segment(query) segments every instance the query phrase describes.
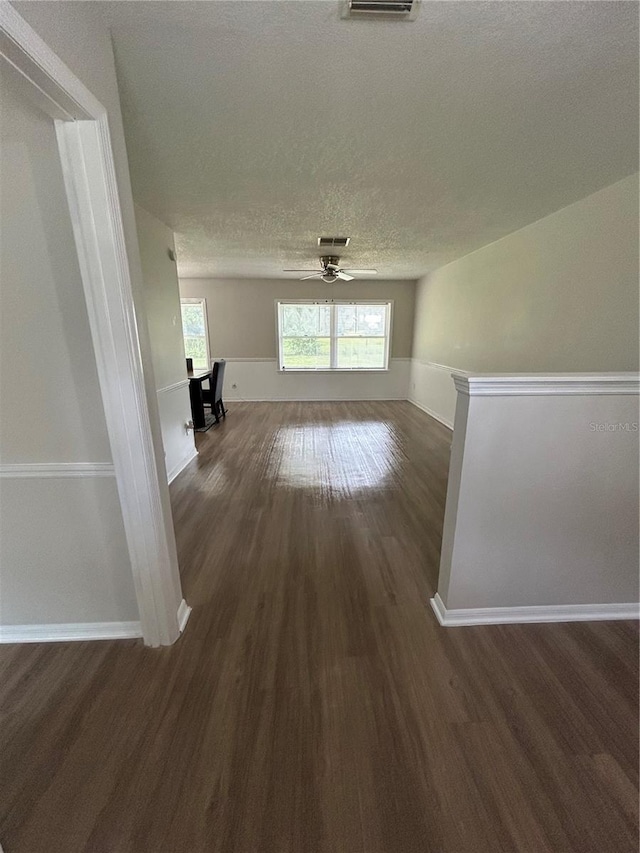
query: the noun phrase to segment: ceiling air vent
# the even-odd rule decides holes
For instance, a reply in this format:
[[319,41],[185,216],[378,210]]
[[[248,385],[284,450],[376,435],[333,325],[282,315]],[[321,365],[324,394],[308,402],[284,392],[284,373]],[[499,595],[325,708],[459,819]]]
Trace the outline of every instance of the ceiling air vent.
[[350,242],[350,237],[318,237],[318,247],[325,249],[330,249],[345,248]]
[[343,12],[342,17],[347,18],[352,18],[377,15],[406,20],[415,20],[420,0],[344,0]]

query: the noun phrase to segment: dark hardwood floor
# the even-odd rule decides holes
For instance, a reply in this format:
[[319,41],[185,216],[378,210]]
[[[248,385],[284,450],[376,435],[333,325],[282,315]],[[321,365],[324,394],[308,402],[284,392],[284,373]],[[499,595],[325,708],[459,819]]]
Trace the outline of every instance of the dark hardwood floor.
[[638,629],[630,622],[440,628],[427,602],[435,590],[451,433],[408,403],[308,403],[304,404],[230,404],[226,423],[197,438],[201,456],[172,484],[172,495],[185,594],[194,610],[184,636],[172,648],[148,649],[134,641],[0,647],[2,817],[0,837],[7,853],[433,853],[606,853],[635,853],[638,849]]

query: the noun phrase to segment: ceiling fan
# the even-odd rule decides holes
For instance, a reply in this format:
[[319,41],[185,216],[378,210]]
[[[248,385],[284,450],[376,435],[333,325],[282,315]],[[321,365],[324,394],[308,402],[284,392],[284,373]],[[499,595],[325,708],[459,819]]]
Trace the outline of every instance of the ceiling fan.
[[333,283],[337,280],[352,281],[355,275],[373,275],[377,274],[377,270],[373,269],[344,269],[339,266],[339,256],[320,256],[321,270],[284,270],[284,272],[298,272],[311,273],[302,277],[302,281],[318,277],[327,283]]

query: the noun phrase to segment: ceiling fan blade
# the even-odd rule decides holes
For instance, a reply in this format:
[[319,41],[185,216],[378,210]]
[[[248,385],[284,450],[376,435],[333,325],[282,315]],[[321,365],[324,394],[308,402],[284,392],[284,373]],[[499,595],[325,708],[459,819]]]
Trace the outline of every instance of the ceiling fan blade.
[[306,268],[308,269],[286,269],[282,271],[285,272],[297,272],[295,273],[304,272],[309,273],[313,272],[317,272],[319,273],[323,271],[319,270],[313,270]]
[[364,275],[375,275],[378,271],[375,269],[345,269],[341,271],[349,274]]
[[310,275],[305,276],[300,279],[302,281],[314,278],[323,276],[325,274],[323,271],[319,271]]
[[337,275],[337,277],[345,281],[350,281],[354,279],[355,278],[351,275],[346,274],[343,270],[337,270],[335,274]]

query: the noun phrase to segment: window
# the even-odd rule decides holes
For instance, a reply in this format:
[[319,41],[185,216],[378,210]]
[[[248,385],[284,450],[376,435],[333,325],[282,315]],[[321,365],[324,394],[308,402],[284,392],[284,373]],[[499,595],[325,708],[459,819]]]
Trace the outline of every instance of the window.
[[206,369],[210,368],[209,345],[206,315],[206,299],[184,298],[181,301],[182,325],[186,358],[192,358],[194,369]]
[[364,303],[342,302],[287,302],[281,301],[277,303],[278,321],[279,365],[281,370],[383,370],[388,368],[391,308],[391,302],[370,302]]

